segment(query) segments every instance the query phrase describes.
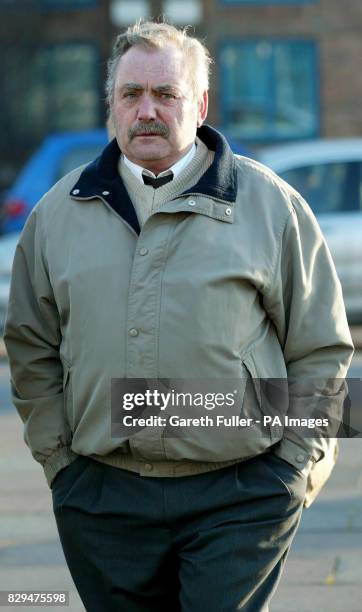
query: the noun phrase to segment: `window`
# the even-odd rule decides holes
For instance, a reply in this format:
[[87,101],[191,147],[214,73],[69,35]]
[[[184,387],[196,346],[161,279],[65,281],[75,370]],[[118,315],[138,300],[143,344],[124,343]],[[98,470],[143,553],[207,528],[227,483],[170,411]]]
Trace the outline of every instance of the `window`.
[[251,40],[224,44],[221,53],[221,58],[222,120],[225,131],[233,137],[251,141],[261,141],[291,139],[313,137],[319,133],[319,105],[317,81],[317,54],[314,42],[304,41]]
[[85,145],[76,147],[70,150],[64,155],[57,173],[56,180],[58,180],[66,174],[72,170],[86,163],[88,163],[96,158],[101,154],[102,148],[100,145],[90,144]]
[[99,59],[97,49],[93,44],[75,42],[34,49],[21,49],[5,56],[5,67],[3,71],[3,88],[6,102],[0,120],[0,124],[13,140],[25,143],[39,142],[47,133],[53,131],[76,130],[92,128],[99,124],[100,114],[99,71]]
[[316,214],[355,211],[362,211],[362,164],[359,162],[338,162],[334,163],[317,163],[299,167],[280,173],[280,176],[295,188],[306,200]]

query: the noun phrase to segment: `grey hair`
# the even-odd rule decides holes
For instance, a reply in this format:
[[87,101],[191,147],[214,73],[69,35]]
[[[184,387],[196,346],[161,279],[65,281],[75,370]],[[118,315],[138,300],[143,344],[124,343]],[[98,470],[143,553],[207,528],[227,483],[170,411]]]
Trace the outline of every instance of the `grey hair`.
[[150,49],[160,49],[172,44],[181,50],[190,62],[190,81],[195,99],[200,99],[204,90],[209,90],[209,80],[210,68],[213,61],[207,48],[196,38],[189,36],[187,32],[188,26],[181,30],[165,22],[160,23],[147,21],[145,22],[139,21],[117,37],[114,45],[112,55],[108,62],[107,69],[107,78],[105,87],[107,103],[111,107],[113,99],[116,71],[121,57],[132,47],[137,45]]

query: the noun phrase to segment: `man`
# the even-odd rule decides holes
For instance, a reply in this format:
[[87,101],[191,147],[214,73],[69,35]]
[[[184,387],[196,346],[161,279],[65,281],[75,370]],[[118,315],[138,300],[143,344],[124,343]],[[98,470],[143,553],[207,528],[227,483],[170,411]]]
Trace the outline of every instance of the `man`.
[[[248,414],[251,401],[263,412],[263,399],[257,380],[344,379],[353,352],[340,289],[327,247],[311,212],[301,197],[275,174],[252,160],[234,156],[222,134],[203,124],[207,115],[209,55],[201,43],[169,25],[145,22],[131,28],[117,40],[109,67],[107,94],[116,136],[96,161],[67,175],[40,201],[27,222],[16,252],[5,338],[10,361],[14,400],[25,426],[25,440],[44,469],[53,493],[54,510],[66,560],[87,611],[243,611],[256,612],[267,610],[300,519],[309,471],[324,458],[329,443],[322,436],[304,437],[287,425],[274,436],[233,428],[226,434],[194,427],[180,434],[166,435],[167,425],[143,426],[111,436],[111,380],[162,380],[242,382],[245,395],[240,404],[223,412],[236,417]],[[282,393],[273,409],[281,416],[306,417],[315,398],[322,395],[329,405],[336,396],[330,384],[298,393],[292,383],[288,404]]]

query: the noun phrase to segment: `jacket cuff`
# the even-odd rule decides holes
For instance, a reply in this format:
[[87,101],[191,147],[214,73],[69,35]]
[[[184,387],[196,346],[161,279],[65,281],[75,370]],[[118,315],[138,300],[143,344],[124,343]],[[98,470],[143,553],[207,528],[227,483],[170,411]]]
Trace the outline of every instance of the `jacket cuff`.
[[273,447],[273,452],[278,456],[292,465],[307,477],[308,476],[315,461],[315,459],[311,453],[305,448],[287,438],[283,438],[280,442]]
[[66,467],[74,461],[79,455],[75,453],[71,450],[70,446],[63,446],[52,454],[43,465],[44,472],[49,486],[51,488],[53,480],[58,472],[62,469]]

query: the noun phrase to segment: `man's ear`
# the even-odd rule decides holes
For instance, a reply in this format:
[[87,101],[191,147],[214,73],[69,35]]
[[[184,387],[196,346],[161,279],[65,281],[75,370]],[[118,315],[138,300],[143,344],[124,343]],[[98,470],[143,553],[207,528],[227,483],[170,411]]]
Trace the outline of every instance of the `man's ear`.
[[197,126],[199,129],[204,122],[207,116],[208,108],[208,92],[209,91],[205,90],[202,95],[198,103],[198,115]]
[[116,135],[113,117],[112,111],[110,109],[106,125],[108,137],[109,141],[111,141]]

